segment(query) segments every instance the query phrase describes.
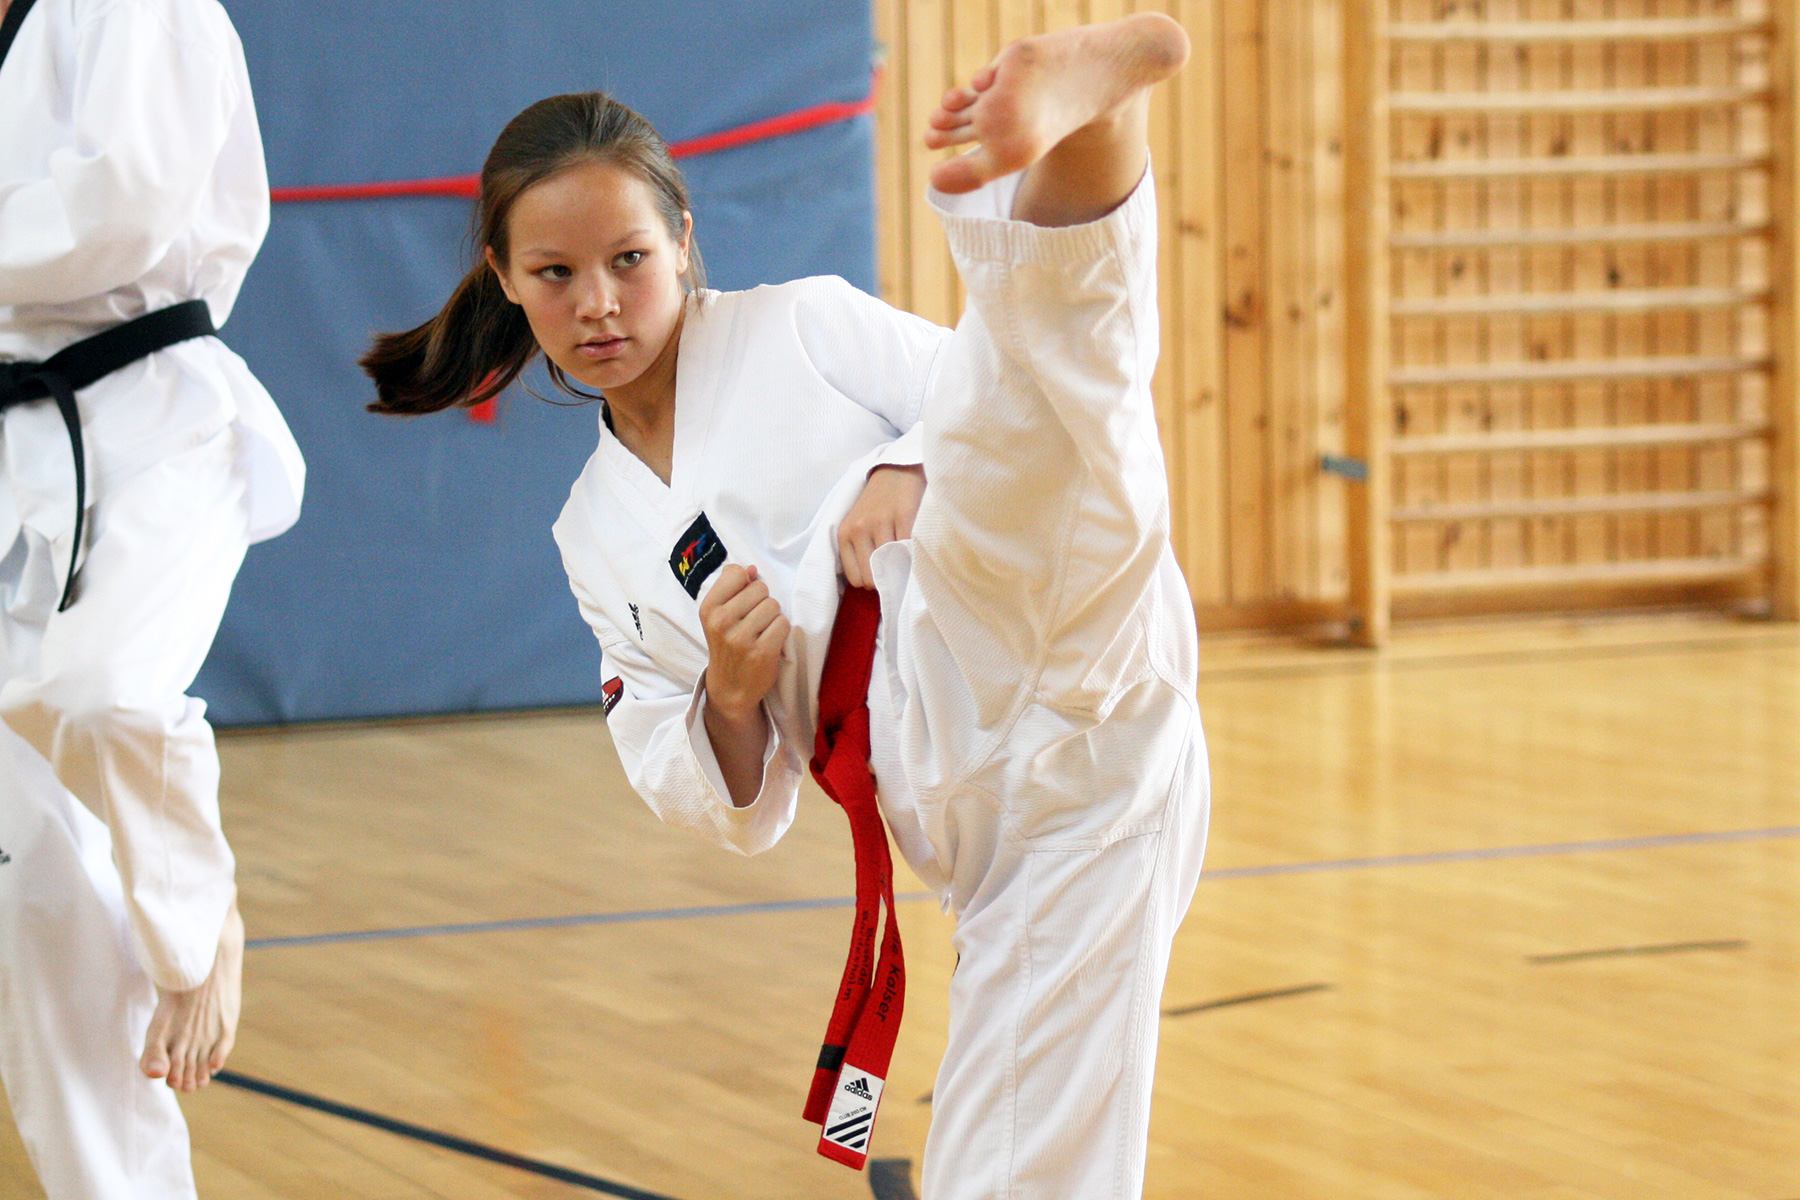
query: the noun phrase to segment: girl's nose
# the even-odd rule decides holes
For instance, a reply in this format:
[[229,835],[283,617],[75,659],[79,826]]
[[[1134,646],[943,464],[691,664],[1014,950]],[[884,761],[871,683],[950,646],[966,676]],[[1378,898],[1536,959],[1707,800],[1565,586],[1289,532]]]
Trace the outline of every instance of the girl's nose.
[[619,309],[618,297],[615,289],[603,278],[597,279],[581,291],[577,306],[577,316],[587,319],[603,319],[616,314]]

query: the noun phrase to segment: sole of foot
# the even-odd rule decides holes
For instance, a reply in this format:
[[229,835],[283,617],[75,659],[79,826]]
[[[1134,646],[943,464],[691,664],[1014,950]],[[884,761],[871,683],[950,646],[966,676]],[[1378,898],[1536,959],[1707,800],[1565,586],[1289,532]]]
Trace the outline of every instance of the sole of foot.
[[1178,23],[1160,13],[1143,13],[1101,25],[1087,26],[1022,39],[1007,46],[994,61],[977,72],[968,86],[948,91],[930,119],[925,144],[933,150],[972,144],[973,149],[936,165],[930,175],[932,185],[945,193],[964,193],[1031,165],[1066,140],[1091,130],[1099,137],[1154,85],[1178,72],[1191,52],[1187,35]]

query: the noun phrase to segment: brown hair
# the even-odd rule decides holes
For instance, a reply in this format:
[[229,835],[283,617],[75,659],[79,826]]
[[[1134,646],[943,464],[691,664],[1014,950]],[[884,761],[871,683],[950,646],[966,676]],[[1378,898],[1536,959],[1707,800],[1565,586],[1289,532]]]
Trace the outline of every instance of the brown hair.
[[[380,413],[419,414],[490,400],[511,384],[539,351],[522,309],[507,299],[482,251],[489,247],[502,264],[509,258],[507,219],[514,204],[524,191],[578,162],[598,160],[626,170],[646,183],[672,240],[681,243],[690,206],[685,182],[659,135],[641,115],[601,92],[553,96],[535,103],[507,123],[482,168],[473,237],[475,263],[438,314],[413,330],[377,335],[359,364],[375,381],[379,399],[366,407]],[[689,243],[689,265],[681,280],[689,290],[705,285],[698,247]],[[548,366],[553,380],[562,389],[578,395],[554,364]]]

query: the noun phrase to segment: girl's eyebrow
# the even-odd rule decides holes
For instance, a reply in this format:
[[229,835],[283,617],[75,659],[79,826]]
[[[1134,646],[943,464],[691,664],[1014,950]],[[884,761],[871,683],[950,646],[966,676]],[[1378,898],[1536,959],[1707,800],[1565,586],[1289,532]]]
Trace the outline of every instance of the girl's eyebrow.
[[[520,249],[516,253],[521,257],[536,255],[546,255],[556,257],[566,256],[566,251],[556,248],[532,246]],[[636,228],[623,234],[612,243],[613,247],[648,236],[651,231],[647,228]]]

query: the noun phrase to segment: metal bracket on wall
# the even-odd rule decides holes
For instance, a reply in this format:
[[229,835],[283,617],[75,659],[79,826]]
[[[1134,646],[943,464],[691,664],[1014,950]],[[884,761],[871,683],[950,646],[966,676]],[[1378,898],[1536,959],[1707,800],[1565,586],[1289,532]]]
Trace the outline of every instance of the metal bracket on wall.
[[1326,454],[1321,456],[1320,466],[1323,471],[1334,474],[1355,482],[1366,482],[1369,475],[1369,469],[1366,461],[1359,459]]

